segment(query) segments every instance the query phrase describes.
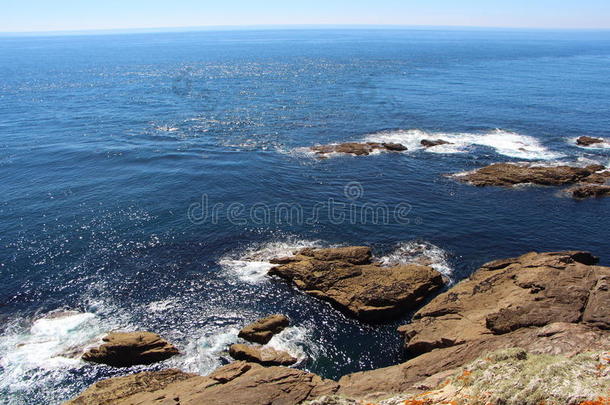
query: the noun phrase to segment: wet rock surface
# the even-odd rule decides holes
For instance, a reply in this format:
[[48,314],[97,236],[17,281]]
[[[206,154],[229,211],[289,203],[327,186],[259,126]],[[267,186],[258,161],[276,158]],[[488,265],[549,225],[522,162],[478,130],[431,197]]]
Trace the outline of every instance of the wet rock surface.
[[607,176],[605,174],[595,173],[606,169],[601,165],[590,165],[586,167],[558,166],[535,166],[522,164],[504,163],[496,163],[469,173],[454,175],[456,179],[477,186],[501,186],[508,187],[520,184],[530,184],[553,186],[569,185],[581,182],[595,182],[604,181]]
[[567,190],[573,197],[579,199],[592,198],[596,198],[610,196],[610,185],[584,184],[582,184],[571,188]]
[[577,144],[581,146],[589,146],[605,142],[601,139],[587,136],[580,136],[576,141]]
[[404,145],[396,143],[386,143],[366,142],[362,143],[354,142],[345,143],[313,146],[309,149],[321,157],[333,153],[338,153],[349,154],[357,156],[365,156],[377,150],[393,151],[394,152],[406,151],[407,149]]
[[102,345],[90,349],[83,354],[82,359],[86,361],[108,365],[116,367],[129,367],[135,365],[142,365],[150,364],[165,360],[180,353],[177,348],[156,334],[149,332],[113,332],[104,337]]
[[313,296],[327,301],[348,314],[362,320],[370,322],[379,322],[402,315],[420,305],[429,295],[444,285],[442,275],[431,267],[414,264],[386,267],[373,262],[370,247],[345,247],[341,248],[317,249],[307,248],[297,252],[295,256],[288,258],[280,258],[276,263],[282,263],[272,268],[268,273],[291,281],[296,287]]
[[452,143],[441,139],[433,140],[424,139],[420,141],[420,144],[426,148],[447,144],[451,144]]
[[279,314],[275,314],[258,320],[240,330],[238,337],[242,338],[248,341],[261,344],[266,344],[271,340],[274,335],[279,333],[287,327],[289,326],[290,322],[286,316]]

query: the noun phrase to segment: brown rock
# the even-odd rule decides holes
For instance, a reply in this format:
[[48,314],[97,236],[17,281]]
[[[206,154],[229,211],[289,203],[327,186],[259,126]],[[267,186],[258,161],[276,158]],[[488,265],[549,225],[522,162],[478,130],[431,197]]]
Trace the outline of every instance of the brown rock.
[[236,360],[242,360],[261,364],[265,366],[289,366],[296,363],[298,360],[285,351],[278,351],[270,347],[259,347],[251,345],[239,344],[232,344],[229,349],[229,354]]
[[379,322],[399,316],[421,304],[430,294],[443,286],[442,275],[430,267],[413,264],[402,265],[393,267],[385,267],[371,262],[370,248],[362,247],[348,247],[346,248],[314,249],[304,249],[297,253],[295,261],[272,268],[268,274],[278,276],[293,282],[296,287],[313,296],[328,301],[337,308],[364,321]]
[[337,144],[312,146],[310,149],[317,154],[323,157],[324,155],[332,153],[339,153],[350,154],[358,156],[366,156],[376,150],[399,151],[404,151],[408,149],[404,145],[395,143],[382,143],[368,142],[364,143],[352,142]]
[[254,343],[266,344],[271,340],[274,335],[279,333],[284,329],[289,326],[290,322],[288,318],[284,315],[276,314],[260,319],[253,323],[243,328],[238,335],[239,337]]
[[585,198],[596,197],[596,198],[601,197],[610,196],[610,186],[605,185],[587,184],[582,184],[571,188],[567,190],[574,198],[583,199]]
[[551,166],[547,167],[526,165],[521,165],[509,163],[496,163],[469,173],[454,176],[459,180],[466,182],[476,186],[510,186],[529,183],[540,185],[555,185],[553,186],[572,184],[583,181],[596,172],[604,169],[603,165],[591,165],[584,168],[567,166]]
[[346,375],[339,380],[339,394],[355,398],[373,400],[390,395],[430,390],[452,371],[494,350],[518,347],[534,354],[565,355],[570,357],[581,353],[610,347],[610,334],[597,328],[583,324],[565,323],[553,323],[543,327],[524,328],[504,335],[496,335],[486,338],[470,341],[461,345],[436,349],[401,364],[380,369]]
[[[570,252],[542,253],[532,252],[516,258],[490,262],[473,274],[470,278],[458,284],[449,291],[438,296],[414,315],[412,323],[400,327],[399,331],[404,335],[406,348],[413,353],[420,354],[438,348],[453,346],[511,332],[520,328],[545,325],[557,322],[578,323],[583,318],[583,314],[591,311],[594,287],[610,274],[610,268],[592,265],[597,259],[587,252]],[[601,324],[610,322],[610,312],[603,314],[596,312],[595,320],[591,323]]]
[[452,143],[441,139],[434,140],[430,140],[424,139],[420,141],[420,144],[425,147],[428,148],[440,145],[446,144],[450,144]]
[[580,136],[576,141],[577,144],[581,146],[588,146],[599,143],[605,142],[601,139],[587,136]]
[[167,359],[179,353],[178,349],[158,335],[150,332],[132,332],[128,333],[120,332],[113,332],[103,338],[103,344],[98,347],[90,349],[82,355],[82,360],[98,363],[105,364],[116,367],[127,367],[142,364],[150,364]]
[[338,388],[334,381],[325,380],[313,374],[298,370],[282,367],[266,367],[256,364],[239,361],[220,368],[208,376],[204,377],[173,370],[140,373],[122,377],[108,379],[95,383],[77,397],[66,404],[71,405],[143,405],[153,404],[174,405],[178,403],[182,405],[198,405],[203,404],[226,405],[246,404],[251,405],[293,405],[325,395],[333,394]]
[[390,151],[405,151],[409,149],[403,145],[399,143],[382,143],[382,146],[386,149]]

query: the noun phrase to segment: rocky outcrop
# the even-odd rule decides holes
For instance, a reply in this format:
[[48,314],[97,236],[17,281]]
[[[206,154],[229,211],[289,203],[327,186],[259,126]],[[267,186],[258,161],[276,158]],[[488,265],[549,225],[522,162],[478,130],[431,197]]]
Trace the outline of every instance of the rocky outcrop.
[[420,305],[430,294],[443,286],[443,279],[440,273],[430,267],[414,264],[386,267],[372,261],[371,252],[368,247],[345,247],[341,248],[318,249],[306,248],[296,253],[293,257],[276,259],[274,263],[282,263],[270,269],[269,274],[281,277],[294,283],[296,287],[311,295],[329,302],[339,309],[362,320],[372,322],[382,321],[402,315]]
[[580,182],[597,182],[605,180],[605,178],[610,177],[610,173],[607,175],[598,173],[606,168],[601,165],[592,165],[585,167],[559,166],[535,166],[523,164],[503,163],[497,163],[482,168],[475,171],[462,174],[454,175],[456,179],[477,186],[501,186],[508,187],[520,184],[530,184],[553,186],[557,186],[573,184]]
[[168,370],[153,372],[147,372],[99,381],[91,386],[77,397],[66,404],[71,405],[128,405],[169,404],[196,405],[203,404],[226,405],[244,404],[253,405],[291,405],[334,393],[338,387],[336,383],[330,380],[325,380],[309,372],[282,367],[264,367],[257,364],[239,361],[222,367],[206,377],[185,373],[178,370]]
[[579,354],[610,347],[610,332],[595,327],[578,323],[553,323],[546,326],[524,328],[502,335],[494,335],[470,341],[464,344],[432,350],[401,364],[379,369],[349,374],[340,379],[338,393],[349,397],[372,400],[402,393],[416,393],[432,389],[456,369],[492,351],[516,347],[522,348],[533,354],[558,355],[569,357]]
[[582,184],[571,188],[566,191],[576,199],[582,199],[594,197],[596,198],[601,197],[610,196],[610,185],[588,184]]
[[426,148],[434,147],[435,146],[447,144],[451,144],[452,143],[441,139],[433,140],[424,139],[420,141],[420,144]]
[[[452,346],[483,338],[504,334],[525,327],[543,326],[555,322],[591,322],[584,314],[595,309],[590,306],[595,293],[595,287],[610,277],[610,268],[594,265],[597,259],[587,252],[571,251],[569,252],[543,253],[532,252],[516,258],[498,260],[485,264],[468,279],[458,284],[447,292],[440,295],[415,314],[412,323],[398,328],[405,338],[406,348],[412,353],[423,353],[436,348]],[[610,311],[595,322],[599,326],[610,329]]]
[[578,138],[577,137],[576,143],[581,146],[590,146],[596,144],[605,142],[601,139],[587,136],[582,136]]
[[229,349],[229,354],[236,360],[240,360],[252,362],[264,365],[265,366],[289,366],[295,364],[298,360],[285,351],[279,351],[270,347],[266,347],[242,344],[232,344]]
[[266,344],[271,340],[274,335],[279,333],[284,329],[289,326],[290,322],[286,316],[280,314],[276,314],[260,319],[253,323],[243,328],[238,335],[241,338],[251,342],[262,344]]
[[116,367],[127,367],[135,365],[150,364],[165,360],[180,353],[177,348],[156,334],[149,332],[114,332],[109,334],[102,339],[104,343],[97,347],[90,349],[83,354],[82,359],[91,362],[104,364]]
[[[510,348],[487,353],[463,367],[426,380],[433,387],[427,388],[425,392],[398,395],[383,401],[384,405],[443,405],[451,404],[476,405],[483,404],[506,405],[538,405],[542,403],[550,405],[603,405],[608,403],[610,390],[610,371],[608,367],[608,351],[598,350],[573,356],[532,354],[521,348]],[[360,404],[335,396],[328,396],[316,402],[308,402],[307,405],[337,405]]]
[[365,156],[377,150],[398,152],[408,150],[404,145],[396,143],[386,143],[366,142],[364,143],[352,142],[345,143],[313,146],[310,149],[318,155],[322,157],[329,154],[334,153],[352,154],[358,156]]

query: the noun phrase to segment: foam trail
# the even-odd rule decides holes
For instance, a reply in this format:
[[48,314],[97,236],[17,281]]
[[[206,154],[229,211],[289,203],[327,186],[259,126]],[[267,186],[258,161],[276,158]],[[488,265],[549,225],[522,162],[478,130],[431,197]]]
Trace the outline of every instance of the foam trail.
[[[298,326],[300,327],[289,327],[273,337],[266,346],[268,346],[278,350],[287,352],[287,353],[299,360],[297,364],[302,362],[309,357],[316,357],[315,346],[310,340],[310,334],[307,328]],[[307,351],[310,347],[310,352],[308,357]]]
[[80,360],[80,355],[88,344],[94,343],[105,331],[98,317],[92,313],[82,313],[74,311],[52,313],[33,322],[29,330],[22,332],[8,333],[0,337],[0,363],[1,369],[0,392],[15,392],[31,390],[36,387],[45,387],[52,386],[64,378],[66,370],[82,367],[85,363]]
[[274,258],[280,257],[293,256],[294,251],[307,247],[313,247],[318,246],[318,241],[296,240],[290,240],[285,242],[276,241],[263,244],[258,244],[248,247],[245,251],[223,257],[219,262],[222,268],[229,274],[235,275],[243,281],[254,283],[262,281],[265,277],[267,273],[273,266],[269,261]]
[[227,328],[211,334],[207,334],[196,340],[188,344],[184,351],[185,355],[170,360],[170,364],[173,363],[182,370],[203,375],[208,375],[216,369],[229,361],[228,354],[228,347],[239,340],[238,335],[240,329],[234,328]]
[[418,264],[427,265],[435,269],[445,277],[452,283],[454,282],[452,277],[453,273],[453,269],[448,262],[448,256],[447,252],[437,246],[427,242],[419,241],[411,241],[399,244],[395,250],[387,255],[379,258],[380,262],[384,265],[391,266],[414,263]]
[[[557,159],[565,155],[551,151],[545,147],[534,137],[498,129],[484,133],[456,133],[430,132],[413,129],[411,130],[385,131],[365,136],[365,142],[383,142],[400,143],[407,147],[409,151],[424,150],[430,153],[439,153],[448,154],[469,152],[473,146],[484,146],[492,148],[498,153],[506,156],[529,160],[546,160]],[[424,148],[420,142],[425,139],[431,140],[442,139],[451,143],[428,148]]]

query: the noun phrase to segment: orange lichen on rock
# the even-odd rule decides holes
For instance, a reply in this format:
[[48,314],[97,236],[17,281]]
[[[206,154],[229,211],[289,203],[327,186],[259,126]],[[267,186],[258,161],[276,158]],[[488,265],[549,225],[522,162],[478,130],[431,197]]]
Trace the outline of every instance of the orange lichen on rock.
[[582,402],[578,405],[610,405],[610,397],[599,397],[597,400],[587,401]]

